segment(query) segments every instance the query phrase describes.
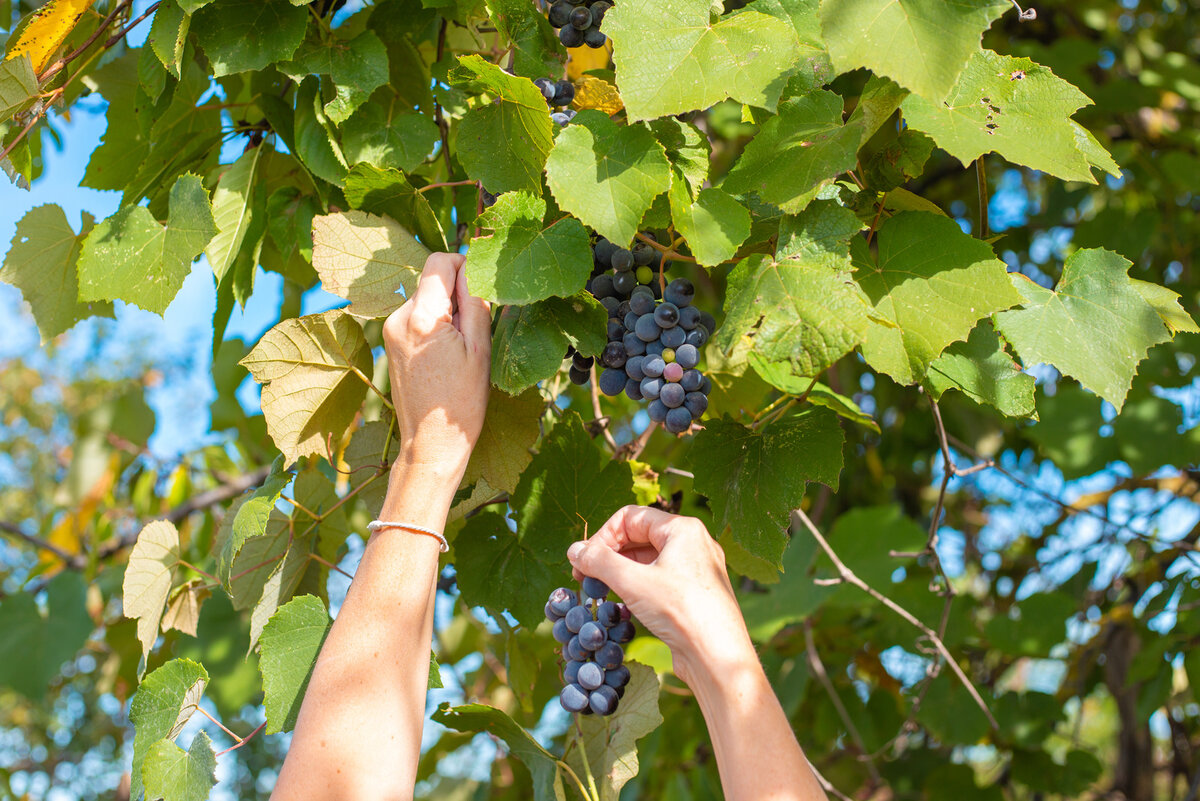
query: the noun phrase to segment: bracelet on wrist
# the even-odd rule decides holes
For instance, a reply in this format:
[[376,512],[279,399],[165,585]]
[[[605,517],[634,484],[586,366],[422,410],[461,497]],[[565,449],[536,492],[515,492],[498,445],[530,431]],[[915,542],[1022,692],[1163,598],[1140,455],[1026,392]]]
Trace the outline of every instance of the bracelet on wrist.
[[433,537],[440,543],[440,550],[443,554],[448,551],[448,544],[443,534],[435,530],[421,526],[402,522],[393,522],[377,520],[373,520],[367,526],[368,531],[373,534],[383,529],[393,528]]

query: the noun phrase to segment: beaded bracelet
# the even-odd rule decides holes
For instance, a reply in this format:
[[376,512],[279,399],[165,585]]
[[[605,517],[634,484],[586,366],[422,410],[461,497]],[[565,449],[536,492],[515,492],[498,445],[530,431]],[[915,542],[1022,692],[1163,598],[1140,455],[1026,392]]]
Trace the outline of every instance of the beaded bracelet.
[[432,529],[407,523],[397,522],[389,522],[377,520],[373,520],[367,526],[368,531],[373,534],[378,531],[385,528],[397,528],[415,533],[424,534],[433,537],[439,541],[440,545],[440,551],[444,553],[448,551],[448,544],[443,534]]

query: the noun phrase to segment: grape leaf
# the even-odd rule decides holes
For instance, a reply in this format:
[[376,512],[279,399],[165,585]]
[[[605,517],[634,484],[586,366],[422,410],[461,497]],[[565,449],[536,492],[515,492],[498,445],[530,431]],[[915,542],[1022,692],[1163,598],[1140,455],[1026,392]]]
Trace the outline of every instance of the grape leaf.
[[547,182],[558,205],[613,242],[627,244],[631,242],[642,218],[656,196],[670,189],[671,172],[664,148],[644,125],[619,126],[599,111],[581,111],[559,134],[546,162]]
[[82,242],[93,227],[93,217],[83,211],[80,233],[76,234],[59,205],[48,204],[31,209],[19,221],[0,274],[0,280],[17,287],[30,306],[44,344],[89,316],[113,317],[112,304],[107,302],[87,303],[78,301],[77,265]]
[[370,31],[363,31],[351,39],[333,38],[324,42],[320,37],[311,36],[302,43],[289,61],[278,65],[278,69],[298,83],[311,74],[329,76],[335,85],[335,94],[324,106],[326,116],[336,124],[344,123],[371,95],[374,90],[388,83],[389,74],[387,50],[376,34]]
[[163,634],[172,629],[196,637],[200,611],[203,601],[210,596],[211,592],[204,584],[205,579],[191,579],[171,593],[166,610],[162,618],[160,626]]
[[178,531],[171,522],[160,520],[147,524],[140,532],[130,556],[124,576],[122,590],[124,616],[138,619],[138,638],[142,644],[143,666],[158,636],[161,618],[174,578],[174,570],[180,559],[180,544]]
[[504,742],[509,752],[518,757],[530,771],[533,779],[533,792],[535,801],[565,801],[566,798],[556,758],[539,744],[537,740],[500,709],[482,704],[469,704],[452,707],[444,701],[432,715],[434,721],[455,731],[468,732],[485,731]]
[[214,77],[218,77],[246,71],[261,70],[275,62],[291,59],[304,40],[309,14],[306,4],[297,5],[284,0],[215,0],[194,12],[191,26],[197,42],[210,60]]
[[267,721],[266,734],[272,734],[293,729],[318,655],[332,623],[324,604],[315,596],[305,595],[293,599],[277,610],[262,631],[261,642],[260,670],[263,678],[264,704]]
[[693,203],[683,175],[676,173],[669,195],[672,217],[676,229],[686,240],[693,255],[701,266],[714,267],[733,257],[739,246],[750,236],[751,220],[749,210],[722,189],[709,187],[701,190]]
[[655,137],[663,146],[673,169],[685,179],[690,196],[694,198],[701,190],[708,179],[711,153],[711,145],[707,137],[693,123],[689,123],[673,118],[665,118],[652,121],[649,126]]
[[696,435],[688,456],[696,490],[710,499],[717,536],[735,543],[741,554],[740,565],[731,559],[731,567],[760,581],[777,581],[787,537],[790,510],[799,507],[808,481],[816,481],[836,489],[842,465],[843,435],[835,414],[823,409],[814,409],[784,418],[760,430],[750,429],[728,418],[707,421],[705,429]]
[[[399,437],[394,429],[389,440],[389,428],[394,425],[390,419],[369,422],[354,432],[342,455],[350,473],[348,478],[350,489],[358,491],[358,496],[370,513],[375,514],[381,507],[388,484],[388,466],[392,464],[399,452]],[[371,484],[359,491],[359,486],[371,479]],[[386,442],[388,451],[386,455],[383,451]]]
[[559,42],[557,34],[539,8],[523,0],[486,0],[487,11],[502,39],[511,43],[513,50],[512,68],[515,74],[531,78],[560,74],[566,52]]
[[616,4],[604,17],[604,32],[611,37],[618,84],[631,121],[647,120],[707,108],[727,98],[773,111],[800,51],[795,29],[784,20],[748,9],[712,24],[709,0],[666,0],[651,4]]
[[742,154],[721,187],[734,194],[757,193],[761,199],[791,213],[799,212],[815,197],[822,185],[854,167],[862,131],[859,125],[842,125],[843,100],[831,91],[818,90],[810,94],[787,101],[780,106],[778,115],[768,120]]
[[162,315],[190,272],[192,261],[201,254],[216,232],[208,196],[198,176],[184,175],[177,180],[170,194],[170,214],[166,225],[160,225],[145,206],[127,206],[96,226],[84,241],[78,264],[80,301],[123,300]]
[[434,149],[440,136],[437,126],[428,116],[414,112],[399,95],[389,89],[381,89],[374,94],[369,101],[360,106],[342,127],[342,145],[347,163],[365,162],[383,168],[394,168],[409,172],[421,165]]
[[830,82],[835,75],[829,56],[825,49],[819,22],[819,10],[820,0],[754,0],[748,8],[777,18],[789,24],[794,32],[799,49],[793,66],[787,75],[787,95],[807,93]]
[[1131,284],[1156,311],[1173,336],[1178,333],[1200,333],[1200,328],[1192,317],[1181,305],[1180,296],[1167,288],[1154,283],[1137,279],[1130,279]]
[[1047,290],[1020,275],[1012,278],[1022,297],[1022,308],[997,314],[994,318],[997,327],[1027,366],[1045,361],[1114,405],[1120,412],[1138,365],[1152,346],[1171,339],[1171,333],[1157,311],[1127,276],[1131,262],[1111,251],[1100,249],[1082,249],[1070,255],[1064,264],[1062,275],[1054,290]]
[[228,586],[230,568],[247,542],[266,533],[267,524],[270,517],[284,491],[291,482],[290,473],[274,472],[252,493],[242,498],[236,508],[231,508],[225,515],[231,522],[229,537],[222,539],[222,546],[218,553],[218,574]]
[[861,352],[869,365],[904,385],[920,380],[929,364],[952,342],[966,339],[978,320],[1019,303],[1021,297],[1013,289],[1004,263],[995,257],[989,245],[962,232],[957,223],[947,217],[924,212],[909,212],[890,217],[878,228],[878,258],[872,263],[862,240],[855,240],[858,282],[874,304],[877,318],[871,321]]
[[902,105],[907,125],[932,137],[936,144],[966,165],[983,154],[993,151],[1010,161],[1069,180],[1092,182],[1091,162],[1077,142],[1076,125],[1069,119],[1078,109],[1091,104],[1088,97],[1071,84],[1054,75],[1052,71],[1027,59],[1004,56],[986,50],[975,53],[946,101],[911,94]]
[[347,175],[344,189],[347,200],[353,208],[374,214],[389,216],[414,234],[418,240],[434,251],[444,251],[448,249],[440,223],[434,214],[426,195],[418,192],[399,170],[375,167],[367,164],[356,164]]
[[65,570],[52,578],[46,588],[46,616],[41,615],[34,595],[28,592],[11,594],[0,602],[0,642],[9,658],[0,661],[0,687],[8,687],[34,701],[40,701],[54,682],[65,662],[73,658],[85,644],[94,627],[86,606],[87,589],[79,574]]
[[213,216],[217,232],[204,250],[219,285],[224,278],[240,252],[252,219],[252,197],[259,161],[264,148],[254,148],[242,155],[230,166],[222,172],[213,195]]
[[617,801],[623,786],[639,772],[639,764],[636,741],[656,730],[663,722],[658,701],[660,689],[659,679],[654,669],[631,661],[628,665],[631,676],[630,681],[615,713],[609,717],[581,716],[578,721],[582,736],[573,732],[568,739],[577,745],[568,759],[577,772],[583,771],[583,761],[578,747],[587,748],[588,762],[599,785],[600,801]]
[[268,331],[250,353],[241,362],[262,386],[262,406],[269,433],[289,465],[302,456],[328,456],[327,437],[339,439],[351,422],[366,393],[366,376],[372,369],[371,355],[360,325],[350,316],[338,309],[320,314],[285,320]]
[[800,215],[786,216],[781,220],[776,244],[775,259],[780,261],[790,258],[797,259],[807,263],[844,271],[850,267],[849,248],[852,237],[863,229],[864,225],[854,212],[833,200],[814,200]]
[[[495,611],[506,610],[525,625],[535,626],[542,616],[543,597],[569,578],[569,572],[561,565],[552,565],[543,560],[531,543],[524,542],[518,534],[512,532],[505,518],[496,512],[485,511],[469,519],[454,541],[457,582],[463,599],[472,606],[482,606]],[[562,546],[564,559],[568,542]]]
[[153,744],[161,740],[172,740],[177,737],[198,706],[209,679],[208,673],[201,664],[188,659],[173,659],[148,674],[141,682],[130,703],[129,718],[135,729],[131,775],[131,798],[139,798],[142,792],[142,767]]
[[24,56],[31,60],[33,70],[39,73],[45,70],[55,52],[64,44],[77,24],[92,4],[92,0],[59,0],[55,2],[47,2],[31,15],[28,21],[8,45],[5,60],[16,60]]
[[822,33],[834,66],[839,74],[863,67],[890,79],[936,104],[948,96],[972,54],[978,52],[983,32],[1009,8],[1009,3],[993,0],[822,0],[820,11]]
[[[902,560],[892,556],[892,552],[914,553],[921,550],[927,542],[927,532],[896,505],[861,506],[840,515],[828,532],[829,544],[845,565],[869,585],[888,594],[886,589],[897,567],[911,567],[916,559],[909,558]],[[861,607],[865,599],[860,589],[849,584],[834,587],[821,602],[837,605]],[[815,558],[814,571],[818,577],[828,578],[837,574],[827,555],[822,552]],[[812,539],[805,528],[797,536],[807,539]]]
[[317,78],[306,78],[296,91],[293,123],[295,154],[314,175],[336,185],[341,185],[350,166],[336,136],[331,122],[325,115]]
[[142,766],[142,780],[145,788],[146,798],[167,801],[206,801],[216,783],[216,755],[208,735],[203,731],[198,731],[187,752],[169,740],[161,740],[151,745]]
[[1006,351],[1003,342],[988,322],[979,322],[966,341],[954,343],[939,357],[929,365],[926,377],[932,397],[937,400],[949,389],[958,389],[977,403],[987,403],[1006,415],[1013,417],[1036,417],[1034,399],[1035,379],[1021,370]]
[[864,412],[852,398],[839,394],[823,384],[815,381],[813,377],[797,374],[791,362],[783,361],[770,361],[757,352],[752,350],[748,355],[748,363],[764,381],[787,394],[803,398],[812,405],[829,409],[841,417],[868,428],[877,433],[882,433],[878,423],[868,414]]
[[546,203],[542,198],[519,192],[509,192],[504,194],[476,220],[476,225],[492,231],[491,235],[474,238],[467,254],[466,271],[472,294],[495,303],[508,304],[527,304],[553,296],[567,297],[583,289],[594,265],[588,232],[578,220],[566,217],[545,225]]
[[156,9],[147,42],[166,70],[178,80],[182,78],[182,65],[185,47],[187,43],[191,20],[190,13],[184,11],[176,0],[164,0]]
[[477,83],[499,100],[477,106],[466,113],[457,128],[457,154],[469,176],[481,182],[485,188],[494,193],[518,190],[541,196],[541,173],[552,144],[552,124],[544,97],[530,79],[510,75],[476,55],[459,57],[460,67],[450,76],[458,83]]
[[360,318],[382,318],[398,308],[415,289],[421,271],[430,252],[401,225],[393,220],[359,211],[313,217],[313,266],[320,277],[323,289],[352,302],[345,312]]
[[551,298],[524,306],[506,306],[498,313],[493,337],[491,379],[494,386],[510,394],[516,394],[553,375],[560,369],[568,345],[587,355],[597,355],[606,344],[605,323],[608,314],[598,302],[585,291],[567,298]]
[[529,389],[515,397],[496,389],[491,389],[486,416],[483,427],[466,469],[463,485],[470,485],[483,478],[495,491],[514,492],[521,475],[532,459],[531,449],[540,435],[540,419],[546,407],[541,395],[536,389]]
[[33,103],[38,91],[38,81],[28,56],[20,57],[10,53],[0,64],[0,123],[6,122],[15,114],[24,110]]

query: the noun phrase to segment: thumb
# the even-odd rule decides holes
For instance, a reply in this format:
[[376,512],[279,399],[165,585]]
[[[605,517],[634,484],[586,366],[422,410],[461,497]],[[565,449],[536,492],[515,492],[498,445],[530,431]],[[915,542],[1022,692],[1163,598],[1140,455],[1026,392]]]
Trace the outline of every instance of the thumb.
[[465,263],[459,269],[456,285],[456,296],[460,329],[469,345],[477,348],[485,357],[490,353],[491,339],[491,321],[490,304],[479,298],[470,295],[467,282]]
[[624,599],[640,595],[639,590],[645,579],[645,574],[650,568],[615,551],[608,542],[600,538],[594,537],[590,540],[573,543],[567,551],[568,559],[577,573],[600,580]]

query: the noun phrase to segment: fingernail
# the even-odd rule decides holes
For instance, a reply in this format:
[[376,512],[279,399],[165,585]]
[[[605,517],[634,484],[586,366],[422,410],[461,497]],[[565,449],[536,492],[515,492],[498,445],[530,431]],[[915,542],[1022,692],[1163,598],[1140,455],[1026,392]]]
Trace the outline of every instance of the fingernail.
[[568,548],[567,554],[568,560],[574,563],[582,554],[586,548],[586,543],[582,541],[577,541]]

